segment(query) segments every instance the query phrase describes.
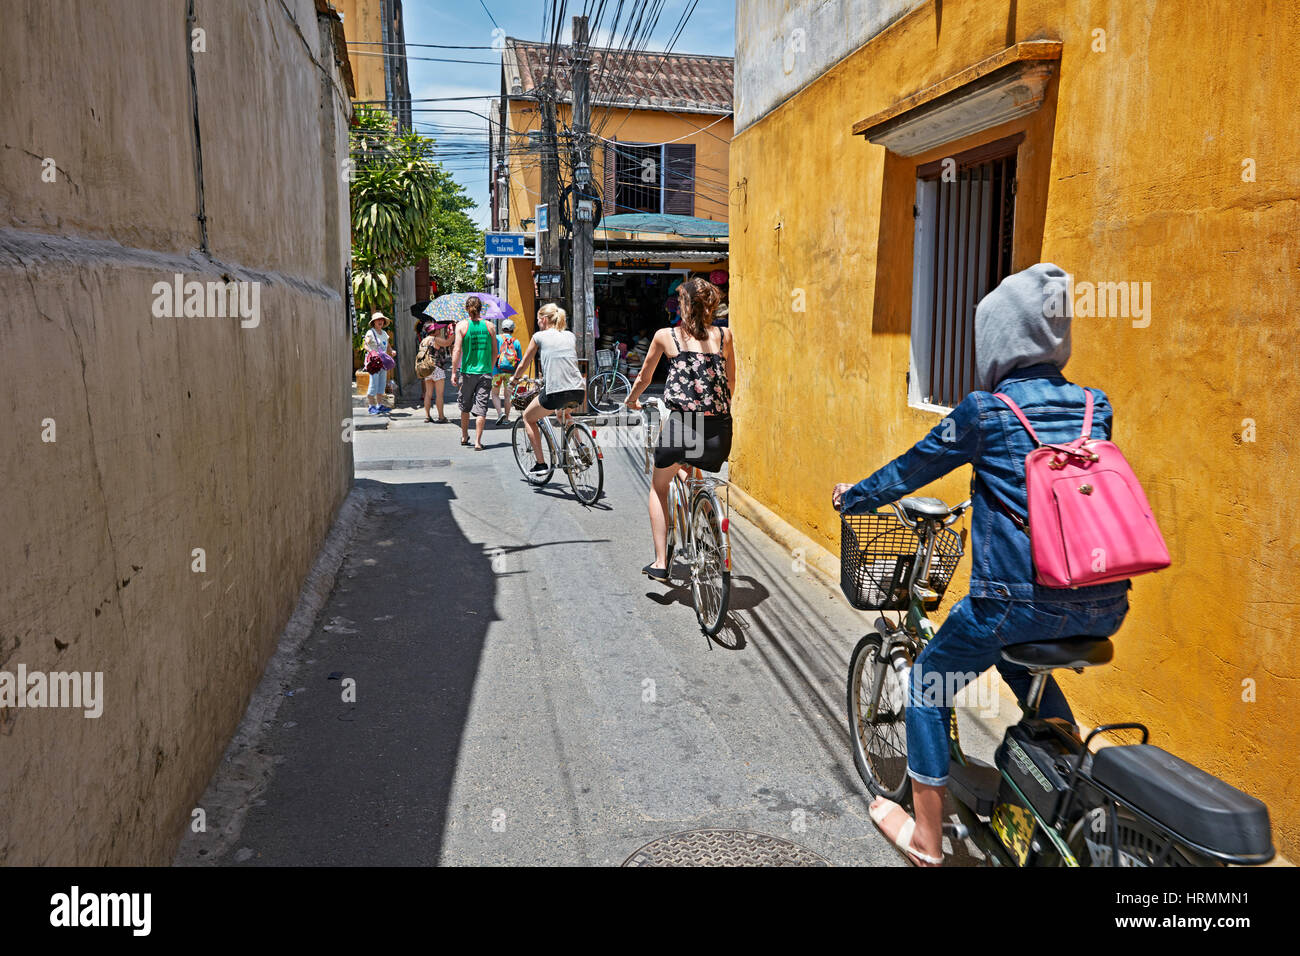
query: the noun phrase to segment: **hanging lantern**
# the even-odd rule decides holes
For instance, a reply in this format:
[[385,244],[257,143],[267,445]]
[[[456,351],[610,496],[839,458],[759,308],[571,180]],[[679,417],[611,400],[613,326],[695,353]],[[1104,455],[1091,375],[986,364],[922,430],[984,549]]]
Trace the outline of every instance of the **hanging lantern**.
[[709,280],[715,285],[722,285],[727,283],[730,274],[725,270],[715,270],[710,273]]
[[677,313],[679,308],[679,304],[678,300],[674,295],[666,300],[665,307],[669,313]]

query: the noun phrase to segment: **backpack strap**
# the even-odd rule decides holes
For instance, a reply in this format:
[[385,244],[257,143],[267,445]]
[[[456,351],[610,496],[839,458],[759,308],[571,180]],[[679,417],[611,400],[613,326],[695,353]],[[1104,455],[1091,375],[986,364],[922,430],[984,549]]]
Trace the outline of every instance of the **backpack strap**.
[[1080,442],[1086,441],[1090,436],[1093,419],[1094,405],[1094,400],[1091,390],[1084,386],[1085,396],[1085,413],[1082,431],[1080,438]]
[[[993,395],[1009,407],[1029,434],[1037,446],[1042,446],[1043,442],[1039,438],[1024,414],[1017,404],[1005,394],[998,392]],[[1090,425],[1091,417],[1091,394],[1089,397],[1086,431]]]

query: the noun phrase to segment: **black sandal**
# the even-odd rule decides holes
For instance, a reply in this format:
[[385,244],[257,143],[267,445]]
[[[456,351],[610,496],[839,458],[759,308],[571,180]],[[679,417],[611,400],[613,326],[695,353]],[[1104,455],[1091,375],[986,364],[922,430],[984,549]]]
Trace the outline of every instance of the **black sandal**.
[[469,446],[471,441],[467,438],[463,438],[460,442],[460,446]]
[[641,571],[653,580],[661,582],[665,582],[669,580],[669,573],[667,569],[655,569],[651,563],[643,568]]

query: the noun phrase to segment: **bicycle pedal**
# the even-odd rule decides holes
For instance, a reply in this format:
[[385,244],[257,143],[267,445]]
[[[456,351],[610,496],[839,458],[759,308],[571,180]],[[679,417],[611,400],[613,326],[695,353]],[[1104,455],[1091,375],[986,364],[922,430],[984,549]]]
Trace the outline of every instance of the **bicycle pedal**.
[[968,827],[961,823],[951,822],[944,822],[942,829],[943,834],[955,840],[959,840],[963,841],[969,839],[970,835]]

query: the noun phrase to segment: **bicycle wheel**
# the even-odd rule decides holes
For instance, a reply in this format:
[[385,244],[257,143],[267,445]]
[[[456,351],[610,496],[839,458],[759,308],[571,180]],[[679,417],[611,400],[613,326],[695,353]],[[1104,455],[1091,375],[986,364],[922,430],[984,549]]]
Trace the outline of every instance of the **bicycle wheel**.
[[549,434],[545,428],[541,428],[541,437],[548,464],[547,471],[534,474],[530,470],[536,462],[535,456],[521,417],[515,421],[512,431],[512,442],[516,463],[522,475],[532,484],[541,485],[549,481],[554,472],[555,450]]
[[630,381],[619,372],[607,371],[594,377],[588,387],[588,401],[593,411],[606,414],[611,413],[626,401],[630,394],[631,386]]
[[572,488],[579,501],[586,505],[594,504],[600,497],[603,487],[603,462],[594,438],[587,427],[577,424],[570,424],[565,432],[568,466],[566,470]]
[[[910,794],[910,779],[907,774],[905,708],[907,687],[903,677],[881,656],[882,640],[878,634],[869,634],[859,641],[851,656],[847,688],[850,735],[855,766],[871,793],[903,804]],[[879,700],[872,717],[868,717],[869,698],[878,675],[881,680]]]
[[731,574],[726,565],[726,551],[719,517],[720,511],[716,498],[711,492],[703,491],[697,494],[691,509],[691,533],[694,543],[694,553],[691,564],[691,585],[697,617],[704,633],[712,638],[721,629],[728,608]]

